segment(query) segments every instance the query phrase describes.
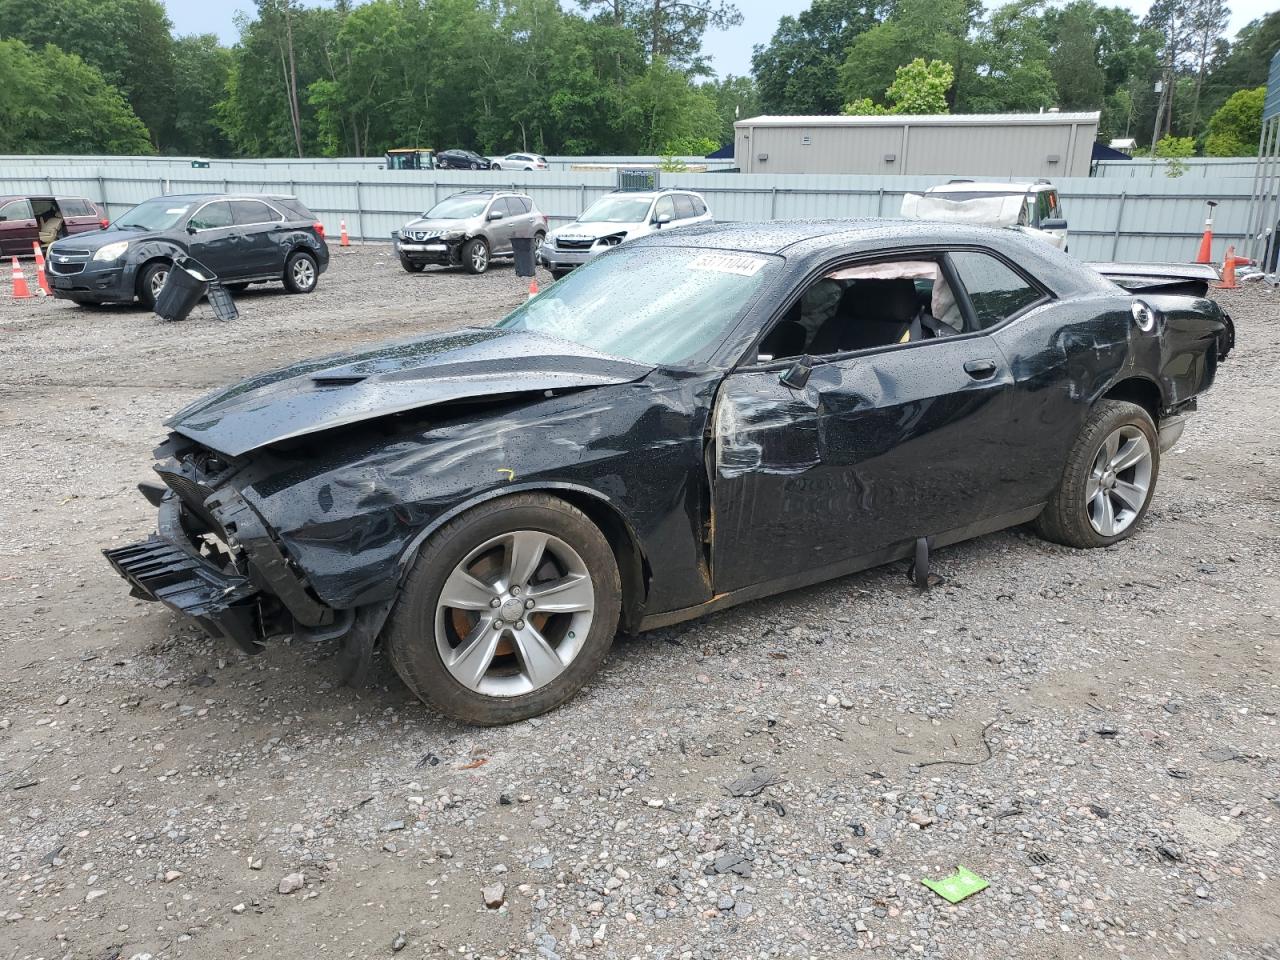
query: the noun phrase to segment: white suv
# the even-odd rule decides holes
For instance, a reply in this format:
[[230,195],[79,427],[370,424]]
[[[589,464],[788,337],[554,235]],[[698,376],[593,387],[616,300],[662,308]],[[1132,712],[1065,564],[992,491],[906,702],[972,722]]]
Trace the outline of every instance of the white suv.
[[958,179],[928,189],[924,194],[909,193],[904,196],[901,213],[906,219],[960,222],[997,227],[1013,227],[1062,249],[1067,250],[1068,232],[1057,187],[1043,180],[1032,183],[994,183]]
[[550,231],[538,252],[538,259],[558,278],[602,252],[627,240],[650,234],[658,230],[711,222],[713,218],[702,196],[690,191],[673,189],[652,191],[614,191],[591,204],[575,221]]

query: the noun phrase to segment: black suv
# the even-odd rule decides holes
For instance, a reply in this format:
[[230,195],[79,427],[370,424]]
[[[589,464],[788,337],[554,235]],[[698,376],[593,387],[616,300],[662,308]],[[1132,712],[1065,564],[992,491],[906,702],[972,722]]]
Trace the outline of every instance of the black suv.
[[175,258],[185,254],[197,259],[234,292],[256,282],[282,282],[290,293],[310,293],[330,261],[322,223],[295,197],[268,195],[190,194],[160,197],[140,203],[100,232],[67,237],[49,246],[48,276],[54,296],[80,303],[131,303],[136,300],[151,309]]
[[490,160],[472,151],[459,149],[452,149],[439,152],[436,156],[436,163],[439,168],[448,169],[468,169],[475,170],[482,169],[487,170],[491,168],[492,164]]

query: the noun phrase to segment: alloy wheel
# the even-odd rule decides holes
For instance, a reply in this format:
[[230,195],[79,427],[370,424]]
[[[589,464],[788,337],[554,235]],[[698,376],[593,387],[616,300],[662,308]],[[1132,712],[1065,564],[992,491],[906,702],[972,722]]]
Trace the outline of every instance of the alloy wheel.
[[1151,446],[1144,432],[1134,425],[1124,425],[1109,434],[1096,455],[1086,485],[1086,507],[1092,528],[1103,537],[1116,536],[1128,529],[1137,519],[1146,503],[1150,491],[1153,463]]
[[577,656],[590,631],[595,611],[595,590],[591,575],[581,556],[566,541],[542,531],[520,530],[494,537],[474,549],[454,568],[441,589],[435,612],[435,634],[438,653],[452,676],[466,688],[488,696],[509,697],[530,693],[555,680]]
[[487,245],[481,242],[474,243],[471,256],[472,265],[475,272],[480,273],[486,269],[489,255]]
[[161,269],[155,271],[152,275],[150,283],[150,292],[152,300],[157,299],[167,280],[168,273],[168,269]]
[[303,255],[295,261],[292,268],[292,274],[295,285],[304,290],[309,289],[315,283],[315,268],[311,260]]

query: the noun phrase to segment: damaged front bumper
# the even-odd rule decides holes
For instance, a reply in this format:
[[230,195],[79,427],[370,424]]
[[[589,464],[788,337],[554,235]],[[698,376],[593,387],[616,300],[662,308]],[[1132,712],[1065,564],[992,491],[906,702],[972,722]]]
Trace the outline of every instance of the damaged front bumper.
[[291,632],[318,640],[341,636],[351,627],[354,611],[337,611],[318,601],[281,551],[263,521],[233,487],[226,486],[214,492],[192,465],[170,461],[156,466],[169,488],[143,483],[139,489],[158,509],[157,532],[141,543],[103,550],[105,557],[131,587],[132,596],[159,603],[198,622],[212,637],[230,640],[248,653],[257,653],[266,637]]

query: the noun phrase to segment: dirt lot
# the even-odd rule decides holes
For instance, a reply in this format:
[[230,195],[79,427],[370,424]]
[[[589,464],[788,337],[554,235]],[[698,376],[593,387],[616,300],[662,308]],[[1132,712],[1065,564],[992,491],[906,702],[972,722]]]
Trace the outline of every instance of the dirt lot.
[[[146,536],[154,518],[132,484],[146,476],[163,417],[207,388],[274,364],[399,334],[493,320],[524,296],[509,266],[480,278],[439,271],[407,276],[381,247],[343,250],[310,298],[257,289],[240,298],[242,320],[220,325],[203,306],[188,323],[164,326],[137,309],[82,310],[55,302],[0,302],[0,950],[2,958],[361,957],[717,958],[911,956],[947,958],[1280,957],[1280,689],[1277,684],[1280,589],[1280,298],[1261,289],[1222,296],[1239,324],[1240,346],[1163,468],[1157,499],[1139,536],[1102,552],[1076,553],[1013,530],[939,553],[945,586],[919,595],[895,565],[620,643],[601,678],[556,714],[501,730],[475,730],[442,720],[414,701],[384,664],[370,688],[337,688],[327,647],[280,644],[249,660],[153,605],[131,600],[98,549]],[[953,907],[919,884],[963,864],[989,880],[990,888]],[[729,785],[756,770],[775,783],[737,797]],[[488,910],[481,889],[501,884],[504,906]]]

